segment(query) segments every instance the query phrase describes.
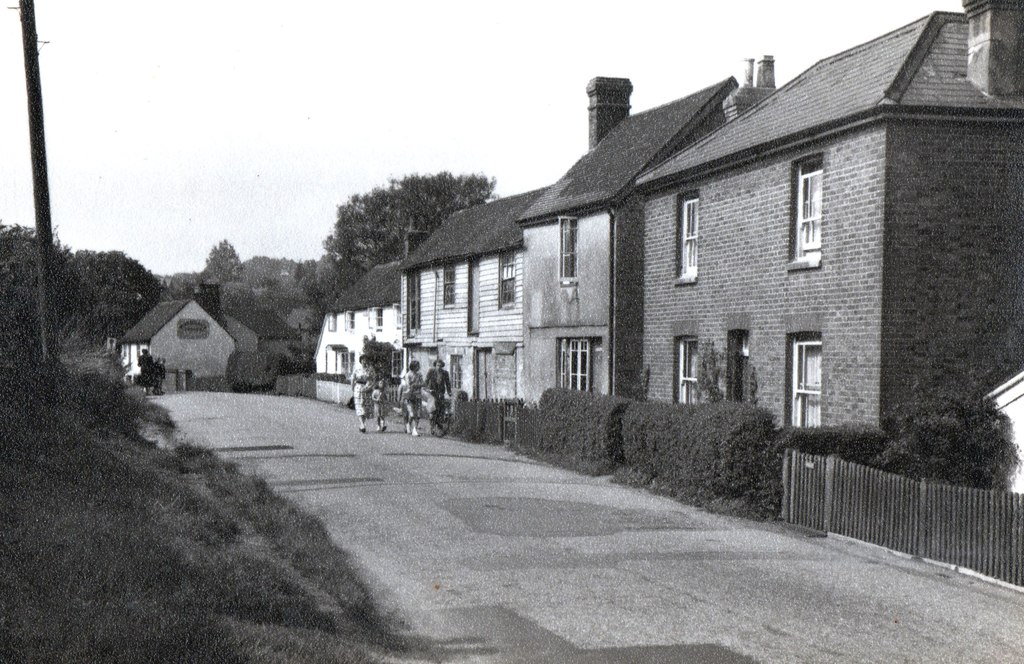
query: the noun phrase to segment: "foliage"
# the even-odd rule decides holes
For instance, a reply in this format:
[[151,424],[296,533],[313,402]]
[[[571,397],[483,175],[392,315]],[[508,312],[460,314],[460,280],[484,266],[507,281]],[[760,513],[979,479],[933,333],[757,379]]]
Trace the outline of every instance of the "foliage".
[[452,214],[460,210],[492,200],[496,183],[494,179],[478,174],[456,176],[445,171],[430,175],[408,175],[400,179],[391,178],[386,186],[377,187],[367,193],[352,195],[337,211],[337,219],[332,233],[323,243],[336,268],[355,266],[360,274],[379,264],[398,259],[402,255],[406,231],[411,228],[430,233]]
[[713,342],[701,344],[697,380],[698,391],[701,401],[708,402],[718,402],[724,400],[724,394],[721,388],[722,368],[722,354],[717,351]]
[[606,472],[622,460],[621,415],[629,402],[621,397],[606,396],[552,387],[544,392],[540,401],[540,408],[543,415],[541,449],[557,456],[575,461],[577,470],[598,474]]
[[804,453],[823,456],[834,455],[846,461],[877,467],[881,466],[881,456],[890,444],[888,435],[877,427],[854,425],[844,425],[832,427],[814,427],[808,428],[794,427],[785,429],[780,435],[780,447],[796,449]]
[[774,419],[770,412],[747,404],[724,402],[684,406],[660,402],[638,402],[629,404],[622,418],[623,455],[626,468],[623,474],[634,480],[698,504],[728,503],[746,513],[764,517],[778,512],[781,459],[776,443]]
[[274,385],[277,377],[281,372],[283,358],[278,354],[259,351],[235,351],[229,356],[225,372],[226,377],[233,391],[244,392],[271,389]]
[[80,314],[75,326],[77,334],[84,339],[101,342],[108,337],[119,337],[146,314],[160,299],[161,285],[157,277],[136,260],[118,251],[98,252],[79,250],[72,256],[71,263],[81,287],[79,292]]
[[355,264],[343,263],[330,255],[326,255],[318,261],[306,261],[297,272],[306,304],[313,310],[313,318],[318,321],[323,321],[325,316],[333,310],[335,302],[344,290],[356,282],[363,274]]
[[932,480],[985,489],[1007,489],[1019,461],[1008,418],[998,410],[992,400],[979,395],[979,390],[961,385],[962,391],[935,392],[926,394],[918,393],[915,398],[902,405],[886,423],[886,429],[892,441],[881,456],[881,467],[888,471],[920,479]]
[[201,280],[214,281],[221,283],[240,281],[242,274],[242,264],[237,252],[231,243],[226,238],[211,249],[206,261],[205,267],[201,274]]
[[366,364],[379,379],[392,377],[392,358],[397,349],[392,344],[371,339],[365,339],[363,347],[362,355],[367,356]]

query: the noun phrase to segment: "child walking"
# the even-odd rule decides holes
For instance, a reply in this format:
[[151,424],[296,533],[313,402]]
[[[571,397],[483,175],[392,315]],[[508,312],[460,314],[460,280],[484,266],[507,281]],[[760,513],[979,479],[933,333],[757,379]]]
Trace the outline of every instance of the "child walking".
[[373,403],[373,408],[374,416],[377,422],[377,431],[380,432],[386,431],[387,428],[385,418],[386,413],[385,392],[385,382],[382,380],[377,382],[371,394],[371,399]]

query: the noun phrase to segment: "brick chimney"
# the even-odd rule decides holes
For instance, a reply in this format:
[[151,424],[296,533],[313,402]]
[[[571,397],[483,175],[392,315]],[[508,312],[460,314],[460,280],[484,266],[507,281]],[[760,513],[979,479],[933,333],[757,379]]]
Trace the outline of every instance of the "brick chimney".
[[199,305],[208,313],[214,317],[218,317],[221,312],[221,300],[220,285],[215,283],[204,283],[198,285],[195,291],[194,298]]
[[756,82],[755,77],[754,59],[745,59],[741,85],[723,102],[723,107],[727,121],[731,121],[751,107],[773,93],[775,89],[774,62],[773,56],[765,55],[757,62],[756,75]]
[[417,229],[410,226],[406,231],[404,256],[407,258],[429,237],[429,232]]
[[969,23],[968,50],[968,79],[983,93],[993,96],[1018,96],[1024,93],[1024,0],[962,0]]
[[588,106],[589,118],[589,149],[592,150],[608,132],[629,115],[630,109],[630,98],[633,88],[629,79],[619,78],[596,77],[589,82],[586,89],[590,101]]

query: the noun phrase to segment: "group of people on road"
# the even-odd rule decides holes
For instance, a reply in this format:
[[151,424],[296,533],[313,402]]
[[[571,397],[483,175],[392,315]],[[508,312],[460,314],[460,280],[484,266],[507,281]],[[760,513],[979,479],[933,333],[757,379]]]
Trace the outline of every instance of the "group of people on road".
[[[410,361],[406,372],[402,374],[398,397],[405,421],[406,434],[419,437],[419,425],[424,398],[423,394],[424,388],[433,400],[433,408],[430,419],[431,435],[435,432],[439,419],[448,407],[448,400],[452,394],[450,377],[443,360],[437,359],[425,377],[420,371],[421,365],[417,360]],[[387,395],[387,383],[385,379],[377,376],[373,368],[368,365],[368,357],[361,354],[358,364],[352,372],[353,401],[358,421],[359,432],[366,433],[366,420],[372,416],[376,422],[378,432],[387,431],[386,417],[390,408]]]
[[152,356],[148,349],[143,349],[140,354],[139,359],[140,374],[138,380],[138,384],[143,387],[145,394],[151,394],[158,395],[163,394],[163,384],[166,374],[165,363],[162,358],[157,359]]

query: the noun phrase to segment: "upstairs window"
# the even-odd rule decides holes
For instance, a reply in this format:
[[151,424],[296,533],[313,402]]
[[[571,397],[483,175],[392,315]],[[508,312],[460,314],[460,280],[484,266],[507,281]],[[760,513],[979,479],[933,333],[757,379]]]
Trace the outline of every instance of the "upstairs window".
[[791,342],[792,378],[791,424],[797,427],[816,427],[821,425],[822,369],[822,342],[819,334],[802,334],[793,336]]
[[420,323],[420,283],[419,272],[411,273],[407,276],[407,312],[406,317],[407,327],[407,331],[410,336],[414,336],[418,331]]
[[450,265],[444,267],[443,276],[443,306],[451,306],[455,304],[456,288],[455,289],[456,271],[454,266]]
[[380,331],[384,325],[384,321],[383,308],[376,308],[374,311],[374,316],[375,328]]
[[697,277],[698,256],[699,200],[696,196],[683,197],[680,205],[677,230],[678,244],[678,258],[679,262],[677,276],[682,279],[692,279]]
[[562,283],[570,284],[577,282],[577,243],[578,219],[563,217],[559,219],[560,237],[560,251],[559,278]]
[[351,331],[355,330],[355,311],[347,311],[346,314],[346,329]]
[[335,314],[327,314],[327,328],[329,332],[333,332],[337,331],[337,318]]
[[500,275],[499,288],[499,307],[512,306],[515,302],[515,256],[513,252],[499,254],[499,271]]
[[794,259],[812,262],[820,260],[821,252],[822,194],[823,172],[821,157],[798,163],[796,170],[797,198],[796,212],[794,254]]

